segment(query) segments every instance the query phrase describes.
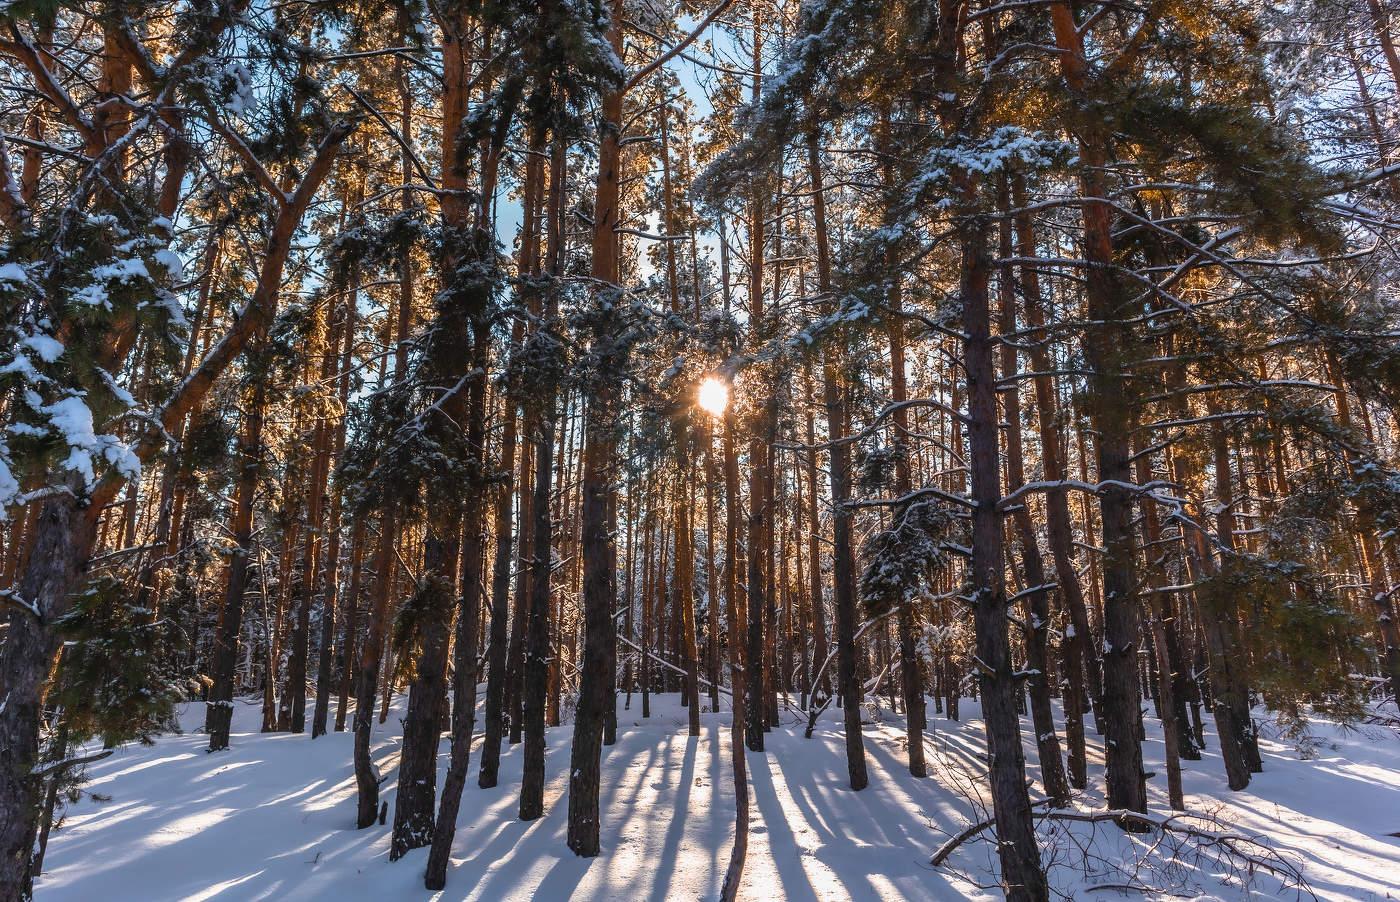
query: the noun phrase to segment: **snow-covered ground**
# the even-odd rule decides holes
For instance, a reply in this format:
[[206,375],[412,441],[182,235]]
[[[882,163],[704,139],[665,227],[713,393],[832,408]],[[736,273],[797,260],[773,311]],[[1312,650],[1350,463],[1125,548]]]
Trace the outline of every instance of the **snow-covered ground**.
[[[182,718],[190,732],[163,737],[152,747],[129,746],[90,768],[90,789],[111,801],[78,803],[52,841],[36,893],[40,902],[107,900],[310,899],[354,900],[427,898],[420,880],[426,849],[388,863],[389,827],[355,830],[350,735],[258,734],[259,709],[250,703],[237,706],[231,750],[210,755],[199,732],[204,706],[189,705]],[[704,714],[702,736],[689,738],[677,696],[662,696],[644,720],[638,698],[620,714],[618,745],[603,750],[603,853],[594,860],[577,859],[565,846],[570,727],[549,730],[547,816],[529,824],[515,818],[521,759],[519,746],[503,751],[500,786],[482,791],[475,784],[475,750],[443,899],[711,900],[717,893],[731,845],[733,810],[726,712]],[[807,741],[795,714],[768,736],[766,754],[748,753],[755,811],[742,897],[749,900],[997,899],[991,844],[965,844],[942,869],[928,866],[930,852],[980,814],[974,799],[984,746],[977,704],[966,702],[961,723],[932,717],[929,779],[911,779],[903,763],[902,722],[885,712],[865,733],[871,785],[861,793],[848,790],[839,712],[830,710]],[[1245,793],[1227,791],[1212,736],[1204,761],[1186,763],[1187,806],[1239,834],[1265,837],[1298,865],[1319,898],[1338,900],[1400,899],[1400,811],[1400,736],[1379,726],[1347,731],[1319,722],[1313,760],[1303,760],[1286,742],[1266,741],[1266,768]],[[1161,872],[1112,866],[1148,848],[1155,837],[1126,838],[1110,825],[1045,825],[1052,881],[1061,895],[1076,898],[1157,898],[1143,887],[1158,887],[1189,898],[1236,899],[1246,895],[1184,858]],[[375,735],[377,760],[388,778],[383,796],[393,806],[399,733],[396,710]],[[1162,773],[1160,741],[1149,718],[1148,767]],[[1091,768],[1091,791],[1078,801],[1084,811],[1098,805],[1102,768]],[[1151,781],[1153,812],[1165,813],[1165,774]],[[1295,898],[1262,877],[1252,898]]]

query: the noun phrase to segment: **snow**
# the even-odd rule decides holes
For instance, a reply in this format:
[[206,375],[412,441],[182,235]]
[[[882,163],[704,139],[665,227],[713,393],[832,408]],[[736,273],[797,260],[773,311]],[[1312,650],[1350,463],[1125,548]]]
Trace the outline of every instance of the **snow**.
[[222,107],[231,114],[241,117],[252,114],[256,108],[256,100],[253,89],[253,80],[252,71],[240,61],[227,65],[224,69],[225,87],[228,92]]
[[20,486],[4,457],[0,455],[0,522],[4,522],[7,518],[5,507],[10,504],[20,491]]
[[[220,899],[590,899],[714,899],[732,842],[733,798],[729,760],[728,712],[702,714],[702,736],[689,738],[677,696],[653,696],[653,717],[641,718],[639,696],[619,716],[619,743],[604,750],[602,789],[603,853],[594,860],[576,858],[565,846],[570,726],[548,730],[546,816],[528,824],[515,818],[522,749],[504,745],[498,788],[476,787],[479,735],[461,809],[445,894],[429,897],[420,884],[426,849],[388,863],[389,826],[356,831],[350,733],[322,736],[259,733],[260,709],[251,699],[235,702],[232,750],[211,755],[200,732],[204,705],[187,705],[182,715],[188,734],[163,737],[151,747],[127,746],[89,769],[91,790],[113,797],[108,803],[81,801],[53,837],[36,896],[41,902],[103,898]],[[993,883],[991,844],[967,843],[939,870],[927,864],[933,850],[980,814],[973,800],[985,751],[978,704],[964,699],[962,723],[931,716],[930,778],[910,778],[904,763],[902,720],[882,711],[865,732],[871,785],[859,794],[848,790],[840,712],[830,707],[808,741],[796,714],[784,711],[784,725],[766,735],[766,753],[748,753],[753,817],[741,898],[751,900],[998,899],[1000,892],[968,882]],[[1214,812],[1237,832],[1266,836],[1301,862],[1315,892],[1324,900],[1386,899],[1400,883],[1400,802],[1400,737],[1376,726],[1347,731],[1319,722],[1314,760],[1303,760],[1287,743],[1265,739],[1265,769],[1244,793],[1227,791],[1213,734],[1202,762],[1184,762],[1188,808]],[[388,778],[382,797],[393,808],[402,698],[385,724],[375,726],[375,760]],[[1166,813],[1162,742],[1150,717],[1146,753],[1153,813]],[[1060,865],[1050,871],[1055,887],[1073,898],[1125,898],[1114,893],[1090,893],[1082,868]],[[1098,824],[1092,849],[1110,862],[1136,840]],[[1245,897],[1215,883],[1187,898],[1233,900]],[[1091,732],[1091,785],[1102,780],[1098,742]],[[1101,796],[1092,787],[1079,807],[1101,807]],[[1029,760],[1034,761],[1030,723],[1022,720]]]
[[168,248],[164,248],[156,251],[153,257],[156,263],[166,270],[170,278],[177,281],[183,278],[184,270],[184,263],[178,254]]
[[41,383],[46,380],[37,370],[30,359],[25,355],[16,353],[10,361],[0,368],[0,375],[18,374],[26,382],[33,384]]
[[125,388],[121,386],[111,374],[104,369],[96,368],[107,388],[118,401],[130,408],[138,406],[136,400]]
[[92,413],[81,397],[69,396],[56,401],[44,409],[51,424],[65,439],[70,446],[81,448],[91,448],[98,443],[94,430]]
[[95,307],[100,306],[106,308],[109,304],[109,296],[105,286],[98,282],[77,290],[72,294],[75,302]]
[[93,267],[92,274],[98,281],[115,280],[122,284],[128,283],[132,280],[137,278],[150,280],[151,276],[145,262],[139,256]]
[[55,339],[46,335],[35,333],[25,337],[21,343],[32,350],[46,363],[54,363],[62,354],[64,350],[64,345]]
[[24,284],[28,282],[28,277],[24,269],[20,264],[13,262],[8,262],[0,266],[0,283],[11,283]]
[[52,428],[60,434],[72,450],[61,466],[83,475],[86,485],[92,487],[96,481],[92,455],[97,454],[126,478],[136,478],[140,473],[140,461],[131,448],[114,435],[95,433],[92,412],[80,396],[67,396],[43,408]]

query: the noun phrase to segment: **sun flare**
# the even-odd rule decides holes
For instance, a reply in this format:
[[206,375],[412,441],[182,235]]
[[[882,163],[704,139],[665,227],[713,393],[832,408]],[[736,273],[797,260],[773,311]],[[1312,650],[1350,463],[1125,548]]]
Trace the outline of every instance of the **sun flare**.
[[729,386],[720,378],[713,376],[708,376],[702,381],[698,389],[697,400],[699,406],[713,416],[718,417],[723,415],[729,403]]

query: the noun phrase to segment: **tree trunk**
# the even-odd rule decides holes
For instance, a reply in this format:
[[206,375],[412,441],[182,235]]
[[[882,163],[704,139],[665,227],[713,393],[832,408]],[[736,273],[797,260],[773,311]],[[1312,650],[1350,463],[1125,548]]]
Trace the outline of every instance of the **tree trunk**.
[[525,658],[522,671],[522,721],[524,744],[523,776],[519,804],[519,817],[523,820],[532,820],[543,815],[546,687],[550,654],[549,620],[552,553],[552,521],[549,501],[555,426],[552,407],[553,397],[541,399],[543,410],[535,426],[535,463],[533,548],[531,557],[530,600],[527,613]]
[[[1096,324],[1087,330],[1083,344],[1089,379],[1088,411],[1096,433],[1097,478],[1104,488],[1098,493],[1103,546],[1104,693],[1103,710],[1108,808],[1146,812],[1146,789],[1140,738],[1140,693],[1137,678],[1137,649],[1141,634],[1137,582],[1129,424],[1133,402],[1122,374],[1134,356],[1134,335],[1126,320],[1135,313],[1130,304],[1136,289],[1125,284],[1115,268],[1108,195],[1104,172],[1109,159],[1107,125],[1090,115],[1079,132],[1084,254],[1089,263],[1085,294],[1089,321]],[[1057,2],[1051,10],[1061,69],[1072,91],[1082,94],[1090,87],[1083,40],[1068,2]],[[1142,829],[1134,821],[1123,821],[1124,829]]]
[[[1017,506],[1013,518],[1021,546],[1023,569],[1026,585],[1026,629],[1024,636],[1027,660],[1027,677],[1038,755],[1045,792],[1056,807],[1065,807],[1070,801],[1070,787],[1061,757],[1059,741],[1054,724],[1049,677],[1048,634],[1050,626],[1049,593],[1044,565],[1029,507],[1024,503]],[[1017,350],[1011,343],[1001,345],[1001,374],[1003,379],[1014,379],[1003,395],[1005,405],[1007,490],[1013,492],[1024,485],[1019,366]],[[1002,265],[998,274],[1001,332],[1006,335],[1018,330],[1012,266],[1008,263]],[[1013,254],[1011,221],[1003,217],[999,229],[999,252],[1002,259],[1009,260]],[[1004,212],[1011,204],[1005,175],[999,178],[998,205]]]
[[[328,522],[329,541],[324,563],[324,594],[319,645],[315,704],[313,714],[312,739],[326,734],[329,715],[331,682],[333,678],[334,640],[338,608],[340,604],[340,560],[342,507],[341,492],[337,491],[332,496]],[[351,283],[356,287],[350,293],[342,315],[342,342],[338,379],[338,394],[341,411],[347,410],[357,322],[358,274]],[[336,428],[333,455],[336,460],[342,459],[345,447],[347,428],[347,420],[343,416]],[[357,554],[362,535],[357,519],[351,547],[352,559]],[[350,604],[356,603],[352,594]]]
[[[1087,759],[1084,717],[1086,697],[1102,698],[1097,663],[1091,649],[1087,608],[1073,556],[1073,530],[1068,501],[1065,491],[1051,491],[1046,498],[1046,525],[1059,595],[1069,620],[1062,645],[1062,661],[1066,685],[1063,693],[1069,782],[1075,789],[1087,787]],[[1053,378],[1049,374],[1054,368],[1047,350],[1040,341],[1032,342],[1029,354],[1032,370],[1040,374],[1033,379],[1044,481],[1062,481],[1066,475],[1059,444],[1061,425]],[[1039,329],[1045,325],[1037,270],[1032,264],[1021,267],[1022,287],[1028,327]],[[1020,211],[1015,218],[1017,251],[1022,258],[1033,259],[1037,254],[1031,214]],[[1023,176],[1017,174],[1012,177],[1012,206],[1024,212],[1026,201]]]
[[358,798],[357,827],[362,829],[373,825],[377,817],[380,775],[373,761],[370,745],[385,633],[393,582],[395,521],[394,511],[390,508],[381,517],[379,538],[375,561],[376,577],[366,630],[356,677],[356,700],[353,726],[354,734],[353,756]]
[[253,506],[262,451],[262,431],[265,408],[263,383],[259,381],[244,420],[238,451],[240,462],[233,519],[231,525],[235,546],[230,560],[224,605],[217,630],[211,670],[211,683],[206,710],[205,729],[209,736],[209,752],[228,749],[231,723],[239,637],[242,631],[244,599],[247,591],[249,559],[252,548]]
[[737,897],[745,864],[750,816],[750,807],[744,736],[745,724],[745,674],[744,647],[739,638],[738,626],[746,621],[745,602],[739,588],[738,572],[739,556],[739,478],[733,431],[734,416],[731,408],[724,412],[723,462],[726,493],[726,550],[725,579],[726,617],[729,628],[729,654],[731,681],[732,718],[730,735],[731,759],[736,802],[735,837],[721,892],[722,902],[733,902]]
[[[17,605],[11,607],[8,630],[0,654],[0,671],[5,678],[6,704],[0,708],[0,748],[7,750],[0,757],[0,880],[0,899],[29,898],[31,855],[36,836],[43,784],[32,772],[38,757],[43,689],[49,681],[60,645],[60,635],[43,620]],[[18,595],[42,611],[53,611],[85,574],[95,536],[95,517],[79,505],[74,496],[60,495],[42,505],[28,564],[18,585]],[[81,489],[80,478],[70,479],[70,489]]]
[[[1003,548],[997,404],[988,290],[990,270],[985,221],[965,216],[961,230],[964,351],[968,390],[968,436],[973,507],[971,581],[973,595],[976,660],[987,740],[998,852],[1002,871],[1002,887],[1009,900],[1048,900],[1048,887],[1041,869],[1028,796],[1008,636],[1007,601],[1003,573]],[[962,175],[958,194],[966,200],[974,197],[976,189]]]
[[462,795],[468,771],[474,727],[478,677],[478,636],[481,607],[480,581],[484,551],[484,537],[482,533],[484,504],[477,503],[474,510],[470,505],[462,558],[462,576],[459,594],[461,608],[458,615],[454,643],[451,721],[451,745],[449,766],[444,780],[442,796],[432,836],[432,842],[425,873],[425,888],[434,891],[443,889]]
[[[864,789],[868,782],[861,723],[863,694],[857,671],[855,575],[850,522],[852,513],[846,505],[850,497],[850,450],[845,438],[847,416],[839,373],[844,349],[835,344],[845,336],[829,337],[823,360],[825,402],[830,446],[830,474],[832,503],[834,594],[838,666],[838,686],[843,708],[849,781],[853,790]],[[811,132],[808,137],[808,160],[812,191],[819,288],[825,295],[831,291],[831,268],[818,134]]]
[[[604,93],[592,246],[592,270],[599,313],[595,320],[590,352],[598,362],[585,412],[582,455],[581,544],[583,571],[584,640],[577,707],[571,754],[569,789],[568,847],[578,855],[591,858],[600,852],[600,763],[606,706],[616,704],[613,689],[616,647],[614,608],[616,604],[616,555],[610,528],[613,504],[616,434],[621,390],[620,371],[625,364],[624,326],[618,320],[621,297],[617,228],[620,222],[621,135],[624,92],[619,88]],[[614,53],[622,58],[622,0],[612,0],[612,20],[607,34]]]
[[[424,544],[424,579],[417,591],[419,652],[403,718],[403,730],[389,859],[394,862],[409,851],[431,844],[434,836],[438,749],[442,725],[439,717],[445,692],[449,618],[458,545],[455,517],[433,526],[450,530],[446,535],[431,532]],[[454,753],[458,743],[454,734]],[[471,745],[469,733],[465,745]]]

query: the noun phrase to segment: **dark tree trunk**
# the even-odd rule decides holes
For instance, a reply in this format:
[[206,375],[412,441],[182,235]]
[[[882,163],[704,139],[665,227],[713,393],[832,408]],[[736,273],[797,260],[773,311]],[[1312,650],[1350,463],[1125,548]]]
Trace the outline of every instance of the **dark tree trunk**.
[[[1073,556],[1073,530],[1068,500],[1064,491],[1052,491],[1046,495],[1046,529],[1060,599],[1069,619],[1061,649],[1065,685],[1063,694],[1069,782],[1076,790],[1087,787],[1087,759],[1084,718],[1086,697],[1100,698],[1097,663],[1090,646],[1090,630],[1086,604]],[[1041,342],[1032,342],[1029,354],[1032,371],[1040,374],[1033,379],[1043,475],[1046,482],[1062,481],[1066,475],[1059,444],[1061,427],[1053,379],[1049,374],[1054,368],[1047,350]],[[1033,328],[1043,328],[1045,320],[1040,300],[1040,286],[1036,267],[1029,265],[1020,269],[1027,325]],[[1028,259],[1038,255],[1030,213],[1018,213],[1015,219],[1017,253]],[[1023,211],[1026,204],[1023,176],[1012,176],[1012,206]]]
[[264,392],[260,381],[244,421],[238,449],[240,464],[233,519],[231,525],[235,546],[230,562],[224,605],[217,629],[211,669],[211,684],[207,703],[205,729],[209,736],[209,751],[219,751],[228,748],[233,705],[238,648],[242,627],[244,600],[248,586],[249,559],[252,551],[253,506],[262,449],[262,432],[264,413]]
[[[1090,372],[1087,408],[1096,433],[1097,478],[1104,488],[1098,493],[1103,547],[1103,732],[1105,739],[1107,802],[1110,808],[1146,812],[1146,789],[1140,738],[1141,698],[1137,676],[1137,650],[1141,635],[1133,512],[1134,503],[1129,430],[1133,403],[1127,382],[1121,375],[1135,356],[1135,335],[1127,320],[1137,314],[1131,302],[1138,289],[1125,283],[1116,269],[1105,171],[1109,156],[1109,135],[1101,118],[1085,117],[1086,127],[1080,130],[1080,188],[1086,201],[1081,208],[1085,256],[1090,264],[1086,274],[1085,294],[1088,317],[1095,325],[1087,330],[1083,344],[1085,361]],[[1051,14],[1062,70],[1072,90],[1084,93],[1091,79],[1082,38],[1069,3],[1061,1],[1052,7]],[[1123,827],[1138,829],[1135,822],[1124,822]]]
[[[971,580],[975,605],[974,617],[976,660],[987,740],[998,853],[1002,870],[1002,887],[1009,901],[1039,902],[1048,899],[1048,887],[1040,864],[1027,789],[1008,633],[1007,602],[1003,571],[1003,546],[997,404],[988,290],[990,268],[985,221],[965,216],[961,231],[964,352],[968,389],[968,432],[973,510]],[[975,199],[976,189],[963,178],[959,193],[965,199]]]
[[[1023,571],[1026,584],[1026,630],[1024,636],[1027,660],[1027,680],[1032,718],[1045,792],[1057,808],[1069,805],[1070,789],[1054,724],[1049,671],[1048,638],[1050,626],[1049,592],[1044,565],[1030,510],[1024,503],[1014,511],[1013,519],[1022,550]],[[1007,489],[1012,492],[1024,485],[1020,384],[1017,379],[1003,395],[1005,404]],[[1003,335],[1017,331],[1017,316],[1012,268],[1008,262],[998,270],[1000,325]],[[1018,377],[1019,367],[1017,351],[1010,343],[1003,343],[1001,350],[1001,374],[1003,379]],[[1002,218],[999,229],[999,254],[1008,261],[1013,255],[1012,227],[1009,218]],[[1011,200],[1006,178],[1003,174],[998,183],[998,208],[1004,212],[1009,208]]]
[[726,496],[726,544],[725,585],[726,617],[729,627],[729,654],[731,681],[732,716],[730,736],[731,758],[736,803],[735,837],[721,892],[722,902],[732,902],[736,899],[745,865],[750,816],[745,745],[743,734],[745,729],[745,678],[744,645],[739,639],[739,625],[745,622],[744,598],[739,587],[739,483],[737,459],[733,434],[733,411],[727,408],[724,415],[723,462]]
[[[621,370],[626,361],[625,328],[617,317],[621,302],[619,246],[616,229],[620,221],[621,135],[624,94],[621,88],[606,92],[601,100],[602,120],[592,242],[592,275],[596,281],[595,296],[599,309],[592,336],[591,352],[598,362],[584,416],[580,531],[583,575],[584,638],[569,785],[568,847],[580,856],[596,856],[600,848],[600,761],[607,706],[614,705],[616,630],[613,612],[616,602],[616,554],[610,530]],[[612,0],[613,19],[607,35],[614,52],[622,57],[621,0]]]
[[[432,838],[432,843],[425,872],[425,888],[434,891],[443,889],[462,795],[467,776],[474,728],[478,677],[477,637],[480,623],[481,601],[480,582],[484,549],[481,514],[468,515],[462,559],[462,576],[459,597],[461,607],[457,619],[454,642],[452,691],[450,760]],[[475,510],[484,510],[479,503]]]
[[[484,712],[485,729],[478,782],[481,789],[497,786],[501,744],[505,729],[505,713],[504,709],[507,654],[507,626],[510,604],[509,591],[514,544],[512,533],[512,510],[515,493],[513,481],[508,477],[498,494],[494,533],[497,545],[493,566],[491,615],[486,654],[487,684]],[[514,474],[517,437],[517,418],[513,409],[508,411],[502,447],[500,472]]]
[[356,699],[354,721],[354,746],[353,757],[357,788],[357,827],[363,829],[374,824],[378,811],[380,775],[372,759],[371,742],[375,703],[383,654],[384,636],[393,581],[395,518],[392,509],[385,512],[381,519],[379,540],[375,563],[376,579],[356,680]]
[[[824,356],[824,397],[828,424],[833,531],[834,605],[835,609],[839,691],[843,710],[849,780],[852,790],[864,789],[868,782],[861,723],[863,693],[857,671],[855,574],[850,522],[851,512],[846,503],[850,497],[850,446],[843,438],[848,427],[844,391],[840,383],[841,348],[829,343]],[[831,290],[831,267],[818,134],[811,132],[808,137],[808,159],[813,201],[819,287],[824,294]]]
[[691,491],[694,475],[690,460],[689,446],[693,432],[689,422],[690,413],[688,408],[680,413],[683,422],[677,428],[678,454],[678,497],[675,501],[676,557],[674,575],[674,593],[676,615],[681,629],[685,669],[683,694],[687,702],[689,736],[700,736],[700,716],[698,694],[699,663],[697,649],[694,601],[694,541],[692,511],[694,506]]
[[444,525],[452,530],[447,536],[432,534],[426,539],[424,550],[426,576],[418,591],[418,638],[421,645],[402,723],[403,730],[389,859],[395,861],[409,851],[431,844],[434,837],[438,749],[442,725],[439,715],[445,695],[448,629],[453,591],[452,578],[458,550],[455,521]]
[[[0,894],[0,899],[28,899],[31,883],[31,858],[42,800],[43,782],[32,771],[38,759],[43,687],[48,683],[60,645],[60,635],[50,624],[52,618],[66,611],[68,594],[85,573],[95,538],[95,518],[71,496],[63,495],[45,502],[38,517],[29,559],[16,591],[19,596],[45,614],[43,620],[19,605],[11,605],[8,630],[0,652],[0,670],[5,682],[6,701],[0,712],[0,794]],[[74,492],[81,488],[77,480],[71,480]]]
[[[1153,590],[1150,617],[1150,633],[1156,665],[1156,687],[1159,716],[1162,722],[1169,803],[1174,810],[1184,810],[1184,803],[1180,764],[1184,718],[1179,717],[1180,704],[1175,694],[1176,681],[1169,649],[1167,629],[1172,620],[1169,595],[1163,590],[1167,582],[1160,566],[1152,566],[1149,574]],[[1161,548],[1161,532],[1155,500],[1147,499],[1141,503],[1145,542],[1149,548]],[[1140,485],[1151,481],[1150,456],[1142,456],[1137,463],[1137,478]]]
[[345,731],[349,705],[349,696],[357,664],[357,648],[358,626],[366,528],[364,518],[357,516],[352,533],[351,571],[344,607],[345,611],[340,652],[341,671],[339,680],[335,729],[337,733]]
[[530,821],[542,815],[545,771],[545,710],[550,648],[549,623],[552,552],[552,521],[549,501],[555,428],[552,397],[541,401],[546,407],[536,423],[533,546],[531,558],[530,601],[526,614],[524,662],[522,669],[522,726],[524,741],[524,768],[519,804],[519,818]]

